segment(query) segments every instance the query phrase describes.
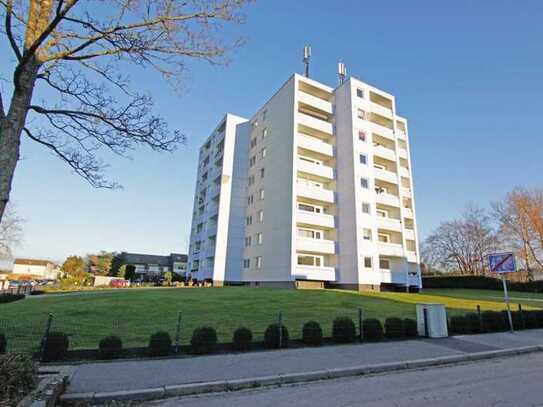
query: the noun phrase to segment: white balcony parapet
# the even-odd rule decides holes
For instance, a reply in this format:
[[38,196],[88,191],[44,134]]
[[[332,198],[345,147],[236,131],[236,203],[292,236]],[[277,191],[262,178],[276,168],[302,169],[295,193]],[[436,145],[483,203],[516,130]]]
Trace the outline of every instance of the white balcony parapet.
[[378,168],[374,168],[374,175],[376,179],[378,179],[391,183],[397,184],[398,182],[398,178],[397,174],[391,171],[386,170]]
[[401,244],[391,243],[387,243],[379,242],[378,244],[378,248],[379,254],[384,256],[399,257],[404,257],[404,252],[403,247]]
[[408,274],[405,272],[395,272],[390,270],[382,269],[379,271],[381,272],[382,282],[386,283],[399,284],[407,284],[408,282]]
[[334,172],[333,168],[328,166],[324,165],[317,164],[300,159],[298,159],[297,162],[298,171],[304,172],[310,174],[323,178],[328,179],[334,179]]
[[335,281],[336,278],[335,273],[335,267],[327,267],[307,266],[297,265],[294,272],[294,277],[297,279],[307,280],[328,281]]
[[403,207],[405,208],[402,209],[404,217],[411,219],[413,219],[413,213],[412,209]]
[[330,123],[324,120],[318,119],[309,115],[299,112],[298,113],[298,123],[303,126],[311,128],[328,135],[333,135],[333,127],[332,123]]
[[404,236],[406,240],[415,240],[415,231],[412,229],[405,229]]
[[392,161],[396,161],[396,155],[394,151],[394,150],[388,148],[381,145],[377,145],[379,146],[374,146],[373,151],[375,155]]
[[398,139],[405,140],[406,140],[407,137],[405,132],[403,130],[397,129],[396,130],[396,134],[398,138]]
[[400,207],[400,201],[399,197],[396,196],[391,194],[385,193],[379,193],[377,194],[376,195],[376,202],[385,205],[397,207]]
[[332,104],[329,102],[304,92],[300,90],[298,94],[298,100],[301,102],[314,107],[320,110],[329,114],[332,114],[333,112]]
[[401,187],[400,190],[402,196],[407,197],[412,197],[412,192],[410,188]]
[[417,263],[418,261],[416,252],[415,252],[410,251],[406,252],[406,255],[408,262],[413,263]]
[[317,138],[303,134],[298,134],[298,147],[308,150],[313,151],[326,156],[333,157],[334,155],[334,149],[332,145],[328,143],[324,142]]
[[377,219],[377,224],[378,228],[388,230],[400,232],[402,231],[402,225],[400,220],[398,219],[391,218],[385,217],[379,217],[379,216],[375,219]]
[[207,229],[207,235],[210,236],[215,236],[217,233],[217,224],[210,226]]
[[335,243],[333,240],[319,239],[312,239],[296,237],[296,250],[305,252],[327,254],[335,254]]
[[334,203],[334,191],[321,188],[313,187],[299,183],[298,183],[296,187],[297,191],[297,195],[306,198],[329,203]]
[[391,140],[395,140],[395,138],[394,131],[388,127],[379,124],[374,122],[369,122],[372,130],[373,132]]
[[384,117],[391,119],[393,118],[393,114],[392,110],[377,103],[373,102],[370,101],[371,110],[376,113]]
[[400,158],[408,159],[408,154],[407,150],[403,148],[399,148],[398,153]]
[[407,168],[400,166],[399,171],[399,173],[401,177],[409,178],[410,176],[409,170]]
[[319,226],[327,228],[335,228],[335,218],[331,215],[298,210],[296,219],[297,223]]

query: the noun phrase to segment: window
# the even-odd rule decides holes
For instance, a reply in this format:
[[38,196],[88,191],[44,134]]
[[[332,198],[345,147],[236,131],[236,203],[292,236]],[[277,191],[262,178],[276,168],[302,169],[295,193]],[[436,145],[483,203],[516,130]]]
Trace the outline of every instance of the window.
[[251,236],[247,236],[249,237],[245,237],[245,247],[247,247],[251,246],[252,239]]
[[252,176],[249,176],[248,181],[249,186],[253,185],[255,181],[255,179],[254,175],[250,175]]
[[309,229],[298,228],[297,231],[297,236],[301,238],[314,239],[322,239],[322,231]]
[[266,148],[262,148],[260,151],[260,153],[261,159],[266,157]]
[[356,92],[357,96],[357,97],[362,98],[364,98],[364,94],[363,90],[358,88]]
[[380,259],[379,261],[380,269],[386,270],[390,270],[390,261],[387,259]]
[[365,120],[366,118],[366,112],[364,110],[360,109],[358,109],[357,112],[357,117],[360,119]]
[[372,239],[372,230],[370,229],[365,228],[364,230],[363,228],[363,239],[366,240],[371,241]]
[[262,200],[264,199],[264,189],[260,189],[259,192],[259,199]]
[[302,211],[310,212],[315,213],[321,213],[323,208],[318,206],[302,203],[298,203],[298,209]]
[[369,188],[369,184],[368,179],[364,178],[361,178],[361,184],[362,188],[367,189]]
[[246,219],[246,225],[252,225],[252,216],[247,216]]
[[257,138],[255,137],[251,139],[250,147],[253,148],[256,146],[257,142]]
[[250,259],[244,259],[243,262],[243,267],[246,269],[250,267]]
[[262,258],[263,257],[259,256],[255,258],[256,262],[256,267],[257,269],[261,269],[262,267]]
[[388,212],[387,210],[381,209],[377,209],[376,212],[378,217],[388,218],[389,213]]
[[389,243],[390,241],[390,235],[381,233],[378,236],[379,242],[385,243]]
[[268,129],[266,128],[265,127],[262,131],[262,137],[263,139],[267,137],[268,133]]
[[374,168],[383,170],[387,170],[386,166],[385,166],[381,164],[374,163]]
[[362,212],[366,214],[370,214],[370,205],[371,204],[363,202],[365,203],[362,203]]
[[367,156],[364,154],[360,154],[360,163],[366,165],[367,163]]
[[298,157],[300,160],[308,162],[314,164],[318,165],[322,165],[324,163],[320,160],[317,160],[309,157],[301,156],[299,155]]
[[263,121],[266,120],[267,113],[267,109],[265,109],[264,111],[263,109],[262,115],[262,119]]
[[251,195],[253,194],[249,195],[248,200],[248,205],[251,205],[253,202],[253,195]]
[[251,167],[255,165],[256,161],[256,156],[252,156],[249,161],[249,167]]
[[258,245],[262,245],[263,243],[263,237],[262,233],[257,233],[256,236],[256,242]]
[[297,258],[297,263],[298,265],[307,266],[312,266],[321,267],[323,263],[323,256],[307,255],[298,255]]
[[372,258],[370,257],[364,257],[364,267],[367,268],[372,268]]
[[264,211],[262,210],[261,209],[258,213],[258,218],[260,223],[264,222],[263,221]]
[[361,130],[359,130],[358,135],[360,141],[365,142],[367,141],[367,136],[365,132]]
[[203,224],[201,223],[197,225],[196,231],[197,233],[201,232],[203,228]]
[[260,171],[260,178],[264,178],[265,173],[265,169],[263,168],[261,168]]

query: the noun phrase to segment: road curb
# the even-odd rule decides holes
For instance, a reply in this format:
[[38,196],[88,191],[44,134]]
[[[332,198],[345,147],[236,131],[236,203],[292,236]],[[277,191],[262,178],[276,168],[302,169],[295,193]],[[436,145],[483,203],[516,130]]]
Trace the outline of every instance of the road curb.
[[441,366],[520,355],[537,352],[543,352],[543,345],[500,350],[495,350],[462,355],[458,355],[398,362],[342,368],[250,378],[163,386],[162,387],[110,392],[78,393],[63,394],[60,398],[62,405],[75,405],[101,403],[117,400],[146,400],[230,391],[235,391],[282,385],[301,383],[340,378],[371,375],[397,371],[410,370]]

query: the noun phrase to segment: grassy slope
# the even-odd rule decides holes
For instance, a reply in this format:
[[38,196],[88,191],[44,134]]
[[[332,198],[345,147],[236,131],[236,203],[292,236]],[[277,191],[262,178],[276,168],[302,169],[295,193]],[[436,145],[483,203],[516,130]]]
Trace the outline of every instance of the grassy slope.
[[[428,295],[443,297],[451,297],[478,300],[476,299],[482,299],[490,301],[503,302],[503,291],[468,289],[425,289],[424,293]],[[539,308],[543,308],[543,294],[539,293],[515,292],[509,292],[510,300],[515,303]]]
[[503,304],[499,302],[459,299],[431,294],[375,293],[360,295],[354,292],[326,290],[306,291],[286,289],[254,289],[229,287],[225,288],[187,289],[146,289],[47,295],[0,306],[0,331],[5,331],[12,345],[17,342],[19,348],[37,347],[49,312],[54,315],[53,328],[71,334],[72,348],[95,348],[99,340],[106,335],[117,334],[122,338],[125,346],[145,346],[150,334],[158,330],[167,330],[174,338],[178,311],[182,314],[181,335],[182,343],[189,343],[192,330],[198,326],[207,325],[217,328],[220,341],[230,341],[233,331],[243,325],[252,329],[257,340],[261,338],[266,326],[277,320],[278,311],[282,311],[284,322],[293,337],[299,337],[302,324],[313,319],[321,323],[326,335],[330,335],[331,323],[336,316],[349,316],[356,321],[358,317],[358,309],[362,307],[364,318],[373,317],[384,319],[391,316],[406,317],[415,317],[415,302],[444,302],[452,313],[463,313],[467,310],[474,310],[479,303],[483,309],[502,309]]

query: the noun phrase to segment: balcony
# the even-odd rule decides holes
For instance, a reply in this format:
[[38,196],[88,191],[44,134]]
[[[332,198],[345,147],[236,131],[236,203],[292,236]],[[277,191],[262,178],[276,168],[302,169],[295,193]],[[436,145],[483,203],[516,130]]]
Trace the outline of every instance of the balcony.
[[408,277],[407,272],[394,272],[390,270],[384,269],[380,269],[382,281],[383,283],[402,284],[407,284],[408,280]]
[[374,168],[374,176],[375,178],[389,183],[396,184],[398,183],[398,178],[397,174],[391,171],[386,170],[378,168]]
[[406,140],[407,137],[405,132],[403,130],[397,129],[396,132],[397,138],[401,140]]
[[405,229],[404,236],[406,240],[415,240],[415,233],[414,229]]
[[377,145],[379,146],[374,146],[373,150],[374,154],[375,155],[391,161],[396,161],[396,155],[393,149],[390,149],[381,145]]
[[299,101],[329,114],[332,114],[333,112],[332,104],[329,102],[317,97],[303,91],[299,91],[298,96]]
[[308,280],[327,281],[335,281],[335,267],[327,267],[307,266],[297,265],[293,274],[296,279]]
[[207,236],[216,236],[217,232],[217,224],[216,224],[209,226],[207,229]]
[[310,225],[318,226],[326,228],[331,228],[329,229],[335,228],[335,220],[334,216],[326,214],[310,212],[306,211],[298,210],[297,213],[296,222],[298,223]]
[[215,203],[210,203],[207,210],[207,214],[210,218],[218,215],[219,205]]
[[402,230],[402,225],[400,220],[398,219],[391,218],[387,217],[379,217],[379,216],[375,219],[377,219],[377,225],[379,229],[383,229],[391,231],[401,232]]
[[330,123],[324,120],[318,119],[304,113],[298,112],[298,124],[306,127],[317,131],[317,132],[325,134],[329,136],[333,135],[333,127],[332,123]]
[[378,250],[379,254],[383,256],[398,257],[404,257],[404,253],[403,246],[400,244],[392,243],[388,243],[378,242]]
[[411,263],[417,263],[418,261],[416,252],[409,251],[407,252],[406,253],[407,261]]
[[296,237],[296,250],[306,252],[312,253],[329,254],[335,254],[335,243],[333,240],[317,239],[312,239]]
[[298,196],[318,201],[330,203],[334,203],[334,191],[321,188],[314,187],[298,183],[296,187],[297,189],[297,196]]
[[406,178],[410,178],[410,174],[408,169],[406,167],[400,166],[399,171],[400,176]]
[[204,255],[206,258],[210,258],[215,256],[215,248],[213,244],[213,247],[209,247],[207,248],[203,251]]
[[407,150],[403,148],[399,148],[398,151],[399,157],[404,159],[408,160],[409,157],[408,154]]
[[405,218],[412,219],[414,218],[412,209],[410,208],[405,208],[404,206],[403,210],[403,214]]
[[392,194],[386,193],[380,193],[376,194],[376,202],[380,204],[396,207],[400,207],[400,198]]
[[297,160],[298,171],[306,173],[319,177],[331,180],[334,179],[334,172],[333,168],[325,165],[318,164],[312,163],[302,159]]
[[403,197],[407,197],[411,198],[412,196],[412,192],[410,188],[402,187],[400,189],[401,194]]
[[221,188],[220,184],[215,184],[214,182],[209,188],[209,189],[208,193],[210,198],[212,199],[216,197],[220,194],[220,190]]
[[371,110],[376,113],[380,115],[389,119],[393,119],[393,114],[391,109],[374,102],[370,102]]
[[317,138],[302,134],[298,134],[298,147],[321,154],[330,157],[334,157],[334,149],[332,145],[328,143],[324,142]]

